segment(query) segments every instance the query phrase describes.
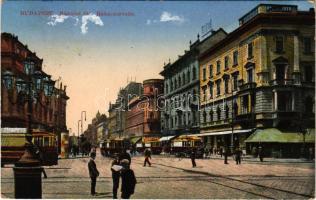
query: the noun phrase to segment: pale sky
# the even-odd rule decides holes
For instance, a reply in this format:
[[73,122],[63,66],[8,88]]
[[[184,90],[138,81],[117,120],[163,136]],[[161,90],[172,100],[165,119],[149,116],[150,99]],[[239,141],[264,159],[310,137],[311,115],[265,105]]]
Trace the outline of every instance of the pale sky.
[[[84,130],[98,111],[108,114],[108,103],[115,101],[118,90],[126,85],[128,77],[136,77],[136,81],[141,81],[152,78],[163,78],[158,74],[163,68],[163,63],[167,62],[170,57],[172,62],[188,48],[190,40],[195,41],[197,33],[201,32],[201,26],[212,19],[213,30],[223,27],[228,33],[237,27],[239,18],[258,4],[268,2],[255,1],[240,2],[236,1],[180,2],[150,2],[80,1],[76,2],[70,1],[10,1],[2,2],[1,18],[1,31],[12,33],[18,36],[21,42],[28,45],[29,49],[36,52],[39,57],[44,59],[43,70],[52,76],[55,80],[61,77],[63,84],[67,85],[67,93],[70,98],[67,107],[67,127],[77,134],[77,123],[80,118],[81,111],[87,111],[87,120],[84,124]],[[273,1],[273,3],[298,5],[300,10],[307,10],[313,5],[303,1],[287,1],[279,2]],[[97,12],[115,13],[119,12],[132,13],[132,16],[96,16]],[[36,15],[26,12],[30,15],[23,15],[20,11],[41,11],[41,15]],[[70,17],[61,16],[61,11],[65,12],[80,13]],[[55,15],[51,16],[45,15],[43,11],[51,11]]]

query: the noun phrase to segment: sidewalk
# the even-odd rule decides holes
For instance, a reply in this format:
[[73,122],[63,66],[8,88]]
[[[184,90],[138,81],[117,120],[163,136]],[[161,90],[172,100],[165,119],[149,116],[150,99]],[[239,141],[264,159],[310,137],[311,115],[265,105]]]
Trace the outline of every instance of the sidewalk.
[[[263,162],[260,162],[259,158],[258,157],[256,158],[252,156],[248,155],[242,157],[242,161],[251,162],[262,163],[274,162],[275,163],[313,163],[316,161],[314,160],[309,160],[301,158],[274,158],[268,157],[263,159]],[[213,155],[209,158],[205,158],[208,159],[219,159],[224,160],[224,156],[222,157],[219,155]],[[232,160],[234,159],[231,155],[230,157],[229,155],[228,160]]]

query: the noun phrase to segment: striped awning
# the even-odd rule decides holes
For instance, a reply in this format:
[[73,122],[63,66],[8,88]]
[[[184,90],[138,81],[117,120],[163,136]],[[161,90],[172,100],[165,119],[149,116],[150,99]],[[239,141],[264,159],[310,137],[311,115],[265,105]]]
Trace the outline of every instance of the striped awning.
[[241,130],[233,130],[235,131],[230,130],[226,131],[210,132],[206,132],[197,134],[192,134],[187,136],[208,136],[223,135],[230,134],[234,133],[232,134],[248,133],[252,131],[252,129],[243,129]]

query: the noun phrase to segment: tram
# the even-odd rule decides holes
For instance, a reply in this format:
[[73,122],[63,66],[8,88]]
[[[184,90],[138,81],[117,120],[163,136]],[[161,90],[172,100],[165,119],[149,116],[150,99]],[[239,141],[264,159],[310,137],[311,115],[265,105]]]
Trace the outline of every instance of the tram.
[[116,139],[112,139],[106,140],[102,143],[101,152],[102,155],[105,156],[110,156],[110,157],[117,153],[119,154],[120,153],[124,150],[122,149],[126,149],[130,148],[130,143],[127,139],[117,138]]
[[[5,164],[13,164],[17,162],[21,157],[24,153],[26,140],[25,136],[26,134],[26,128],[1,128],[1,162],[2,166]],[[41,162],[42,161],[41,165],[46,166],[54,165],[58,164],[58,160],[57,143],[56,139],[55,134],[43,131],[37,130],[33,130],[32,133],[33,138],[32,139],[33,144],[37,146],[40,151]]]
[[201,138],[196,136],[190,136],[182,135],[176,138],[171,141],[171,154],[175,154],[176,156],[180,156],[189,157],[192,150],[194,149],[197,151],[196,154],[196,158],[198,158],[203,157],[203,153],[201,151],[203,143]]

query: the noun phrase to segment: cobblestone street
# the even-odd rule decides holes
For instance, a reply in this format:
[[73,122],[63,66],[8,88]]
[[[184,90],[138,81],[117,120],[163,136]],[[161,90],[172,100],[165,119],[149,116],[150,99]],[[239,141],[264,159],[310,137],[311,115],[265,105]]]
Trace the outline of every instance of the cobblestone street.
[[[191,163],[189,159],[181,159],[170,157],[154,156],[152,160],[152,167],[142,167],[143,157],[132,157],[132,168],[135,172],[138,182],[135,193],[131,198],[248,198],[270,198],[274,199],[279,198],[293,198],[298,199],[314,197],[314,163],[278,163],[266,162],[262,163],[248,162],[244,162],[240,165],[236,165],[230,158],[229,165],[224,165],[222,160],[217,159],[197,160],[197,168],[192,168]],[[88,158],[82,158],[78,159],[67,159],[59,160],[59,165],[45,168],[49,179],[43,179],[43,198],[91,198],[90,194],[90,180],[88,175],[87,164]],[[98,195],[93,198],[112,198],[112,183],[109,159],[98,156],[96,160],[97,166],[100,172],[100,177],[97,183],[97,189]],[[14,188],[13,171],[11,167],[1,168],[2,175],[1,192],[3,197],[14,198]]]

